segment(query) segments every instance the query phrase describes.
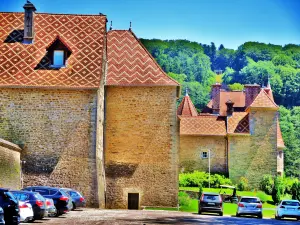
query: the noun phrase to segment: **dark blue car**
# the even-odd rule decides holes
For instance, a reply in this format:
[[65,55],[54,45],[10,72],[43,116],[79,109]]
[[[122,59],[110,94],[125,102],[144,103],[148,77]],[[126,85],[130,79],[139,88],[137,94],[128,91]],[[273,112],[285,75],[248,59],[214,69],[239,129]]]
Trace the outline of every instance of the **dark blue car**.
[[48,198],[53,199],[55,207],[56,207],[57,211],[56,215],[54,216],[58,216],[67,213],[69,210],[68,205],[69,201],[69,197],[59,188],[50,187],[42,186],[32,186],[21,189],[24,190],[36,192],[40,193],[44,198]]
[[34,219],[43,219],[45,215],[46,207],[45,199],[38,193],[37,192],[25,191],[11,191],[12,194],[20,201],[22,201],[30,203],[32,206],[34,215]]
[[10,193],[8,189],[6,189],[0,188],[0,206],[4,211],[4,219],[6,222],[6,224],[14,225],[18,225],[20,222],[20,218],[19,205],[18,200],[14,197],[12,193]]
[[85,198],[81,195],[81,193],[75,190],[68,188],[62,188],[64,191],[68,193],[71,197],[73,202],[72,201],[73,205],[73,210],[80,207],[84,207],[86,206],[86,202]]
[[0,206],[0,225],[5,225],[4,216],[4,211]]

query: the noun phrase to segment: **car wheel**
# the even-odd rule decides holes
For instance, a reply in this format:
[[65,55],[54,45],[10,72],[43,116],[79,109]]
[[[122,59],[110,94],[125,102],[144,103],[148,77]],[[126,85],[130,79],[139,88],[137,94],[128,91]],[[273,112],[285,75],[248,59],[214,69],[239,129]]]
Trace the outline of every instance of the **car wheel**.
[[263,217],[263,215],[261,214],[257,216],[259,217],[257,218],[262,219]]
[[202,214],[202,211],[200,210],[198,210],[198,214]]
[[76,208],[76,206],[74,202],[72,203],[73,205],[72,211],[74,211]]
[[220,215],[218,216],[223,216],[223,212],[222,212],[218,214]]

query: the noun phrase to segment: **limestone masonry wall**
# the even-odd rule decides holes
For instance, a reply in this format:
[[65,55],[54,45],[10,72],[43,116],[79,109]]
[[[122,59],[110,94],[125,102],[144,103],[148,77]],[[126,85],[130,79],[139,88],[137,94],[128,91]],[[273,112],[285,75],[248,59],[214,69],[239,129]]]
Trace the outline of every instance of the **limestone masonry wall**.
[[24,144],[25,148],[22,152],[22,160],[27,160],[23,169],[24,173],[24,186],[31,185],[42,185],[59,186],[75,188],[83,193],[87,198],[89,205],[98,205],[96,158],[96,126],[97,90],[60,90],[28,89],[5,89],[0,89],[0,136],[12,142]]
[[127,209],[128,193],[139,193],[139,207],[144,206],[177,206],[178,184],[178,123],[176,113],[176,87],[107,87],[106,108],[105,156],[106,177],[107,185],[106,196],[107,208],[120,208]]
[[0,139],[0,187],[2,187],[14,189],[19,189],[21,186],[21,178],[20,159],[20,154],[21,150],[20,147],[12,143],[6,141],[2,139]]
[[268,173],[272,175],[276,175],[277,169],[277,137],[276,133],[278,112],[274,111],[250,111],[250,130],[251,136],[246,137],[242,136],[233,136],[229,137],[229,175],[233,182],[237,182],[241,176],[246,177],[249,181],[249,185],[252,187],[257,187],[264,174]]
[[226,141],[225,137],[213,136],[188,136],[180,135],[180,149],[179,153],[180,165],[180,172],[191,172],[195,170],[204,171],[208,171],[208,158],[202,158],[200,154],[204,151],[209,152],[207,151],[211,150],[211,172],[227,173],[227,160],[226,145]]

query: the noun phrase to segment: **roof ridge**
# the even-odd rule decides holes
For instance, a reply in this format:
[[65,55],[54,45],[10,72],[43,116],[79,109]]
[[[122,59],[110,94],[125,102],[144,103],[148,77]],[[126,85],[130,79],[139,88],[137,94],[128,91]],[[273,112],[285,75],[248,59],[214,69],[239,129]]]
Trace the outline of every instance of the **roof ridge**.
[[[260,93],[258,94],[249,107],[249,108],[253,107],[254,103],[256,103],[256,101],[259,97],[263,95],[267,97],[272,104],[277,108],[278,108],[278,106],[268,95],[265,91],[264,89],[261,89]],[[260,106],[263,107],[265,106]]]
[[[56,13],[40,12],[35,12],[35,14],[42,14],[46,15],[44,14],[51,15],[67,15],[82,16],[92,16],[107,17],[107,15],[103,14],[102,15],[96,14],[83,14],[73,13],[75,14],[69,13]],[[0,14],[5,13],[20,14],[24,14],[24,12],[0,12]]]

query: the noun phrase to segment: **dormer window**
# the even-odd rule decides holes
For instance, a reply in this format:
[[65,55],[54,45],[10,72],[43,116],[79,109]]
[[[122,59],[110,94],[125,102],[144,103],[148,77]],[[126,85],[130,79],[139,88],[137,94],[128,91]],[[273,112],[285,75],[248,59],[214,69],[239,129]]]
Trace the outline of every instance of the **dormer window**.
[[57,69],[62,68],[67,66],[67,60],[71,54],[72,52],[71,50],[65,42],[58,36],[56,38],[46,49],[48,51],[47,55],[50,61],[50,67],[55,68]]
[[65,66],[64,57],[64,51],[62,50],[54,50],[53,59],[53,67],[63,67]]

